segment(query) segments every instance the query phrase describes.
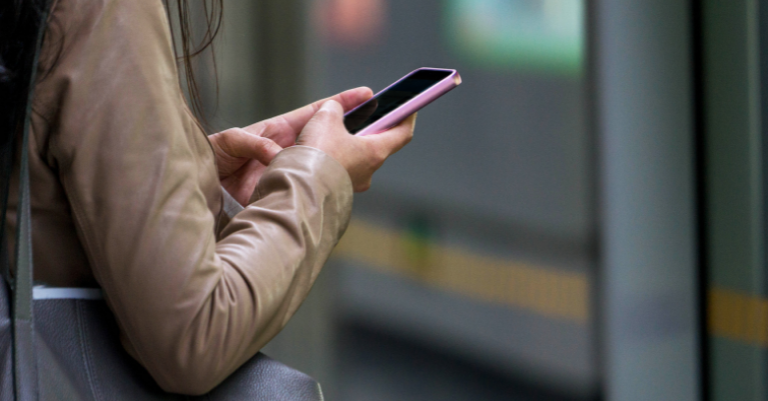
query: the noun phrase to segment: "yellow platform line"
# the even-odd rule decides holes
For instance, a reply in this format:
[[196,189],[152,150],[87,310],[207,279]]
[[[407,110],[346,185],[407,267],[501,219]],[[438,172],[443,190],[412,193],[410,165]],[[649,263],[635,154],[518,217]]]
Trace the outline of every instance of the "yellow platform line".
[[430,286],[460,294],[472,299],[511,306],[549,317],[569,320],[586,324],[590,317],[590,283],[585,273],[563,271],[555,268],[481,255],[470,251],[438,245],[403,231],[391,230],[359,220],[353,220],[342,240],[334,252],[335,257],[359,262],[379,270],[411,278]]
[[720,288],[711,288],[708,294],[708,305],[707,322],[710,335],[762,347],[768,347],[768,300],[761,297]]

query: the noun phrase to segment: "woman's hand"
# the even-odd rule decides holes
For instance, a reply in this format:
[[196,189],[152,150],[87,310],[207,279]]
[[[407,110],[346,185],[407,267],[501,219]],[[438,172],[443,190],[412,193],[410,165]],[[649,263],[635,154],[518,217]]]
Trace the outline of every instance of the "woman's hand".
[[371,184],[373,173],[380,168],[386,159],[407,144],[412,139],[416,118],[415,114],[411,116],[392,129],[379,134],[360,136],[350,135],[343,122],[345,108],[335,100],[331,99],[325,102],[320,109],[305,126],[298,139],[297,144],[318,148],[336,159],[348,172],[352,181],[354,190],[360,192],[367,190]]
[[252,134],[241,128],[234,128],[209,136],[213,148],[221,184],[241,205],[245,206],[248,202],[264,171],[274,158],[283,148],[272,140],[268,138]]
[[[321,107],[328,99],[324,99],[288,113],[242,128],[234,128],[209,136],[215,154],[221,185],[240,203],[245,206],[251,197],[266,167],[283,148],[294,145],[300,133]],[[346,110],[350,110],[372,97],[372,91],[368,88],[356,88],[329,98]]]

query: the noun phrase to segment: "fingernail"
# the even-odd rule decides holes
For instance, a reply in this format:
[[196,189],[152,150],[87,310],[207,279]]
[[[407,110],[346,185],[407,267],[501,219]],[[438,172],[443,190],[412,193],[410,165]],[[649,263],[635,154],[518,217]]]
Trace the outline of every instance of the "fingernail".
[[334,102],[335,103],[337,103],[333,100],[328,100],[322,105],[321,109],[327,110],[331,110],[335,108]]

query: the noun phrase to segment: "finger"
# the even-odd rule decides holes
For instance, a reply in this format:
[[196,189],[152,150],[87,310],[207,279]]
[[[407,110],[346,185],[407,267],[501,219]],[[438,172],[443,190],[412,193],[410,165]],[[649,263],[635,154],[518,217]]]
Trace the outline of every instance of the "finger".
[[250,199],[261,177],[266,166],[254,159],[251,159],[242,167],[231,175],[221,180],[222,185],[232,197],[236,199],[240,204],[244,206],[250,203]]
[[329,100],[333,100],[339,103],[345,112],[356,107],[372,97],[373,93],[370,88],[364,87],[360,87],[343,92],[332,97],[320,100],[306,106],[273,118],[252,125],[244,128],[247,131],[253,134],[270,138],[279,144],[284,147],[289,146],[296,138],[306,124],[319,110],[323,104]]
[[217,135],[222,135],[217,142],[218,146],[229,156],[235,158],[240,158],[255,159],[267,166],[283,148],[270,139],[251,134],[244,130],[238,128],[234,128]]
[[342,106],[345,112],[351,110],[373,97],[373,91],[367,87],[361,87],[346,91],[332,97],[331,99],[339,102]]
[[315,114],[311,120],[321,122],[324,124],[335,123],[340,123],[343,119],[344,110],[342,105],[334,99],[325,101]]
[[324,102],[323,102],[320,108],[322,110],[328,110],[337,115],[343,115],[344,111],[343,105],[336,100],[334,99],[330,99]]
[[372,184],[372,176],[370,176],[366,181],[359,184],[353,188],[354,192],[361,193],[361,192],[365,192],[369,190]]
[[332,97],[320,100],[304,107],[282,115],[277,117],[282,119],[293,129],[300,132],[306,124],[320,109],[324,104],[331,100],[336,102],[342,107],[342,112],[350,110],[356,107],[373,96],[371,89],[366,87],[360,87],[343,92]]
[[411,141],[415,127],[417,116],[415,112],[396,126],[382,133],[359,137],[362,139],[371,142],[376,148],[381,149],[386,152],[387,156],[390,156],[398,151]]
[[283,149],[282,147],[270,139],[269,138],[254,136],[250,135],[254,139],[255,145],[252,149],[253,152],[251,157],[265,165],[269,165],[272,161]]

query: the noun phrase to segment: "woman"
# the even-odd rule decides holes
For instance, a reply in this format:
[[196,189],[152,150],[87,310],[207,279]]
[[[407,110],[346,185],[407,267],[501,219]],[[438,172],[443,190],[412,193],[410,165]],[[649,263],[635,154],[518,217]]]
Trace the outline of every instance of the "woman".
[[[35,280],[56,287],[101,287],[120,327],[123,346],[167,391],[188,394],[204,394],[223,380],[277,334],[305,298],[317,274],[348,223],[353,192],[366,190],[377,167],[412,138],[414,118],[379,136],[351,137],[343,126],[343,113],[371,97],[369,88],[351,90],[284,115],[242,129],[234,128],[207,138],[186,106],[180,87],[167,15],[161,0],[54,0],[41,54],[39,81],[35,84],[29,146]],[[12,38],[22,30],[9,28],[8,18],[17,22],[30,1],[15,1],[2,9],[4,26],[1,80],[7,88],[17,88],[24,71],[14,71]],[[223,212],[227,192],[247,207],[232,217]],[[11,184],[10,200],[15,200],[16,183]]]

